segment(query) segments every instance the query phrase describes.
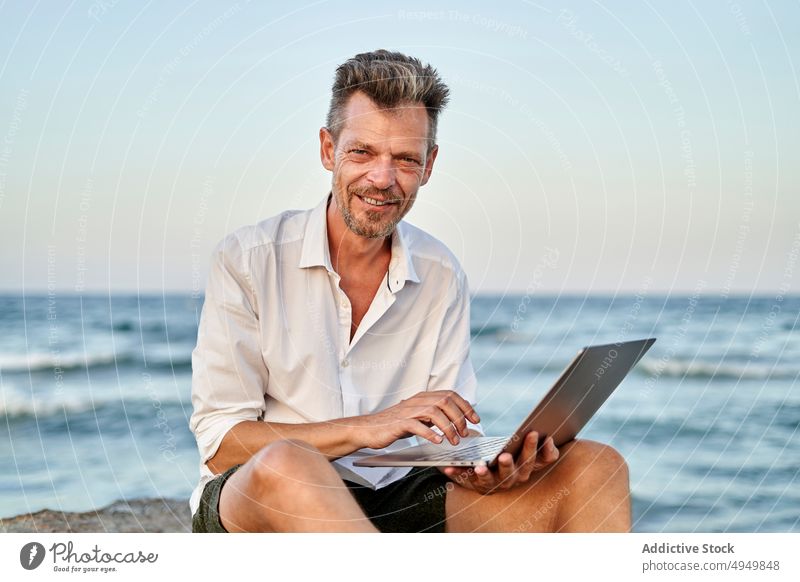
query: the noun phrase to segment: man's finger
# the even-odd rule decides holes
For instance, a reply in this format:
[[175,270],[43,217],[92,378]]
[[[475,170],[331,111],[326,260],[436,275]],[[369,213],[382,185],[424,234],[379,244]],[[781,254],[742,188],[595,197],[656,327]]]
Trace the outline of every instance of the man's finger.
[[443,470],[444,474],[453,482],[457,484],[462,485],[470,479],[471,474],[472,470],[459,467],[445,467]]
[[536,464],[540,467],[543,467],[556,461],[560,457],[560,452],[554,443],[552,437],[549,437],[541,449],[539,455],[539,462]]
[[426,393],[438,397],[438,398],[449,397],[452,402],[461,410],[463,416],[464,416],[472,422],[476,423],[480,422],[480,417],[469,402],[466,401],[461,395],[454,391],[434,391]]
[[462,470],[454,467],[444,467],[442,470],[447,477],[454,479],[461,475]]
[[435,406],[432,406],[421,412],[422,416],[426,417],[444,433],[451,444],[455,445],[460,442],[460,438],[455,427],[447,416],[441,409]]
[[424,438],[435,444],[439,444],[443,441],[443,437],[418,420],[408,418],[403,428],[409,433]]
[[517,458],[517,464],[519,468],[520,479],[527,480],[536,467],[536,462],[538,455],[537,449],[538,441],[538,435],[534,430],[526,435],[522,448]]
[[513,457],[508,453],[502,453],[498,459],[497,476],[498,486],[505,489],[509,488],[514,485],[516,478],[515,472],[516,468]]
[[464,412],[457,404],[453,398],[447,397],[441,400],[438,405],[448,417],[461,436],[464,437],[468,436],[467,423]]
[[475,469],[471,477],[473,484],[479,489],[488,492],[494,489],[497,485],[495,478],[491,470],[486,466],[477,466]]

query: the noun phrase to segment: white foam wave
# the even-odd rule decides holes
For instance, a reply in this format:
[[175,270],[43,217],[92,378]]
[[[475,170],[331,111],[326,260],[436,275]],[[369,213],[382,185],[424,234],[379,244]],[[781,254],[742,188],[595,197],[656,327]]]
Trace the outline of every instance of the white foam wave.
[[668,360],[660,359],[643,359],[638,365],[639,370],[650,375],[676,377],[716,378],[733,379],[785,379],[796,378],[800,373],[800,368],[779,364],[772,365],[768,364],[748,362],[741,363],[723,362],[712,362],[693,360],[672,359]]
[[82,353],[34,352],[23,354],[8,354],[0,355],[0,372],[21,372],[59,369],[63,370],[113,364],[115,362],[120,363],[129,361],[130,357],[125,354],[118,354],[111,352],[86,354]]
[[165,405],[182,403],[187,404],[185,400],[173,395],[146,393],[123,395],[118,393],[101,395],[84,393],[70,393],[66,391],[44,397],[39,395],[33,395],[5,383],[0,386],[0,417],[4,416],[9,418],[30,416],[40,418],[55,415],[71,414],[87,412],[107,406],[122,406],[123,402],[127,404],[146,404],[160,407]]

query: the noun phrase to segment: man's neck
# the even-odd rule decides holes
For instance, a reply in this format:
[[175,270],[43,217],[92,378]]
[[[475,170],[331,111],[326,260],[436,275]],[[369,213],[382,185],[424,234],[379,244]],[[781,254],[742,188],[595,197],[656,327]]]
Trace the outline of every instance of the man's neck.
[[373,268],[383,263],[388,264],[391,254],[391,236],[380,238],[369,238],[356,235],[346,225],[336,204],[335,200],[332,196],[326,212],[328,243],[332,265],[335,271],[344,278],[347,273]]

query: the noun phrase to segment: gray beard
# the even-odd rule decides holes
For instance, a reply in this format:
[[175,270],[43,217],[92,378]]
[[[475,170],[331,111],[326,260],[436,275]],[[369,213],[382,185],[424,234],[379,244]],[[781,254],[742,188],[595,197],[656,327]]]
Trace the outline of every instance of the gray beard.
[[[349,204],[343,203],[341,208],[343,219],[349,230],[358,235],[366,238],[381,239],[391,235],[397,224],[402,218],[402,216],[384,225],[380,229],[376,229],[380,223],[380,219],[370,223],[374,228],[367,228],[362,224],[358,223],[350,210]],[[346,202],[351,202],[356,195],[348,193],[349,198]],[[368,218],[371,214],[367,212]]]

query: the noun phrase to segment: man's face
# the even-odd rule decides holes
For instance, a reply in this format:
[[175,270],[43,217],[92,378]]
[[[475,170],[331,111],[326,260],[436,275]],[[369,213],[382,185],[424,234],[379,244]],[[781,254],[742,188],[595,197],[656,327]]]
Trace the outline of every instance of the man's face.
[[330,133],[324,127],[320,132],[322,162],[325,167],[333,172],[332,189],[338,209],[347,227],[357,235],[369,238],[384,238],[392,233],[396,225],[413,206],[418,189],[428,181],[437,150],[427,151],[428,115],[422,104],[404,105],[389,111],[380,109],[363,92],[356,92],[350,98],[345,109],[345,123],[335,144]]

